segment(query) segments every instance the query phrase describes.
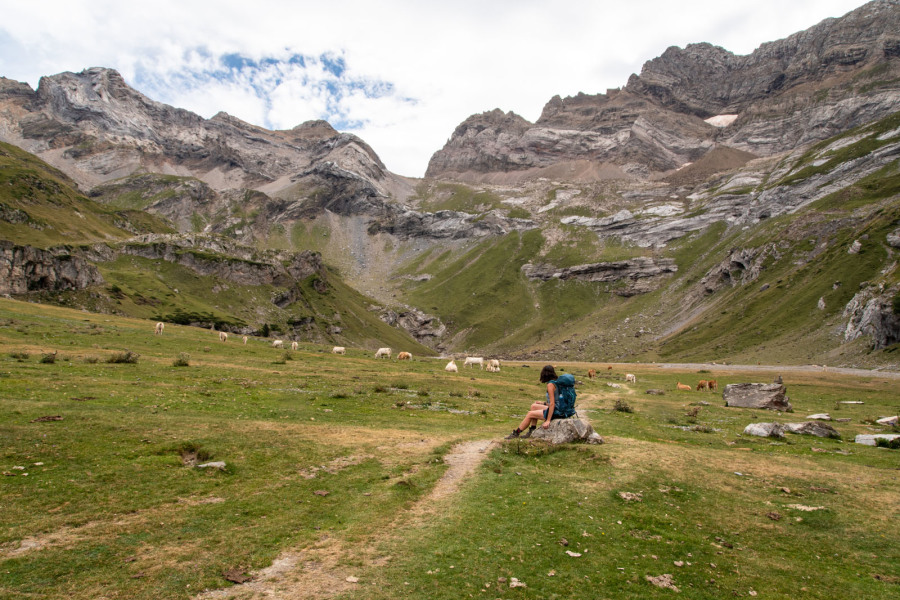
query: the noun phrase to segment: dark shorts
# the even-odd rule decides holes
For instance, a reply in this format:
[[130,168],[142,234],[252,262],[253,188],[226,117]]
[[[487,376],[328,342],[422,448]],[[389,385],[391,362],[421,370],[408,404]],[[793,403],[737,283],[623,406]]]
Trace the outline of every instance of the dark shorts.
[[[556,414],[555,413],[550,421],[554,420],[563,419],[567,417],[561,417]],[[543,414],[544,420],[546,420],[548,414],[549,408],[545,408],[547,409],[544,409]]]

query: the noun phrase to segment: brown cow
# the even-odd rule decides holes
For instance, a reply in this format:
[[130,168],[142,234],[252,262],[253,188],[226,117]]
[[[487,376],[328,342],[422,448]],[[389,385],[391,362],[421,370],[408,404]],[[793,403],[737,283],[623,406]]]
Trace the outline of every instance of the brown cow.
[[688,391],[692,391],[694,389],[689,385],[683,384],[679,382],[678,381],[676,386],[678,390]]
[[716,380],[708,380],[708,389],[712,391],[717,391],[718,387],[717,382]]
[[703,389],[708,390],[709,390],[709,385],[707,380],[700,380],[697,385],[696,390],[699,391]]
[[596,375],[596,371],[594,369],[590,369],[587,374],[587,377],[592,380]]
[[397,360],[409,360],[413,359],[411,353],[403,351],[403,352],[398,353],[397,358]]

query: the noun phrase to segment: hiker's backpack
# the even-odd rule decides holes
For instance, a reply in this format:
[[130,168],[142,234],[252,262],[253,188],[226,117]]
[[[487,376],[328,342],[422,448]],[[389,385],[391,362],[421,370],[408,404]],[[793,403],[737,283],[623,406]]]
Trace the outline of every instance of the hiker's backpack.
[[551,381],[556,386],[557,392],[556,402],[552,418],[569,418],[575,414],[576,391],[574,387],[575,383],[575,379],[573,375],[568,373],[560,376],[555,380]]

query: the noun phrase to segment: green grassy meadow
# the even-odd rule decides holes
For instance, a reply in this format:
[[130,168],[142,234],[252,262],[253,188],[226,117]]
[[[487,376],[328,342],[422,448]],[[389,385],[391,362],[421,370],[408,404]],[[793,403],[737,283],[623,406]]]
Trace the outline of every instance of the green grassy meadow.
[[[204,598],[203,590],[227,589],[233,598],[664,598],[676,594],[645,579],[669,574],[684,598],[896,598],[900,590],[900,557],[895,530],[900,511],[900,451],[853,444],[855,434],[888,431],[873,420],[898,412],[900,380],[881,374],[783,371],[794,414],[723,407],[721,392],[675,392],[675,384],[713,378],[720,384],[771,381],[776,370],[680,369],[641,364],[555,363],[580,379],[578,409],[607,443],[550,448],[535,441],[502,440],[543,391],[537,379],[541,363],[504,361],[500,374],[467,369],[445,374],[445,360],[415,356],[413,361],[375,360],[370,350],[348,348],[347,356],[330,355],[330,346],[302,343],[297,351],[273,349],[269,339],[231,337],[224,343],[210,330],[167,324],[163,336],[153,335],[154,322],[0,299],[0,598]],[[818,411],[831,413],[842,440],[792,435],[782,440],[742,437],[744,426],[755,421],[797,422]],[[471,475],[439,493],[464,441],[484,443]],[[244,573],[254,579],[237,586],[224,573]],[[109,361],[128,352],[139,356],[134,364]],[[224,471],[193,465],[224,460]],[[637,374],[637,384],[624,384],[625,371]],[[598,369],[598,379],[587,380],[586,369]]]

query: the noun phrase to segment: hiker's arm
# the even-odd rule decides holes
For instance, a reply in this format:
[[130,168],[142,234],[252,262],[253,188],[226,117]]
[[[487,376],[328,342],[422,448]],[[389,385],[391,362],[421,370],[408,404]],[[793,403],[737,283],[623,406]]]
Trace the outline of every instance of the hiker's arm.
[[548,396],[550,400],[548,406],[547,413],[547,417],[544,421],[542,425],[544,429],[548,428],[554,412],[556,399],[556,387],[553,383],[548,383],[547,388]]

